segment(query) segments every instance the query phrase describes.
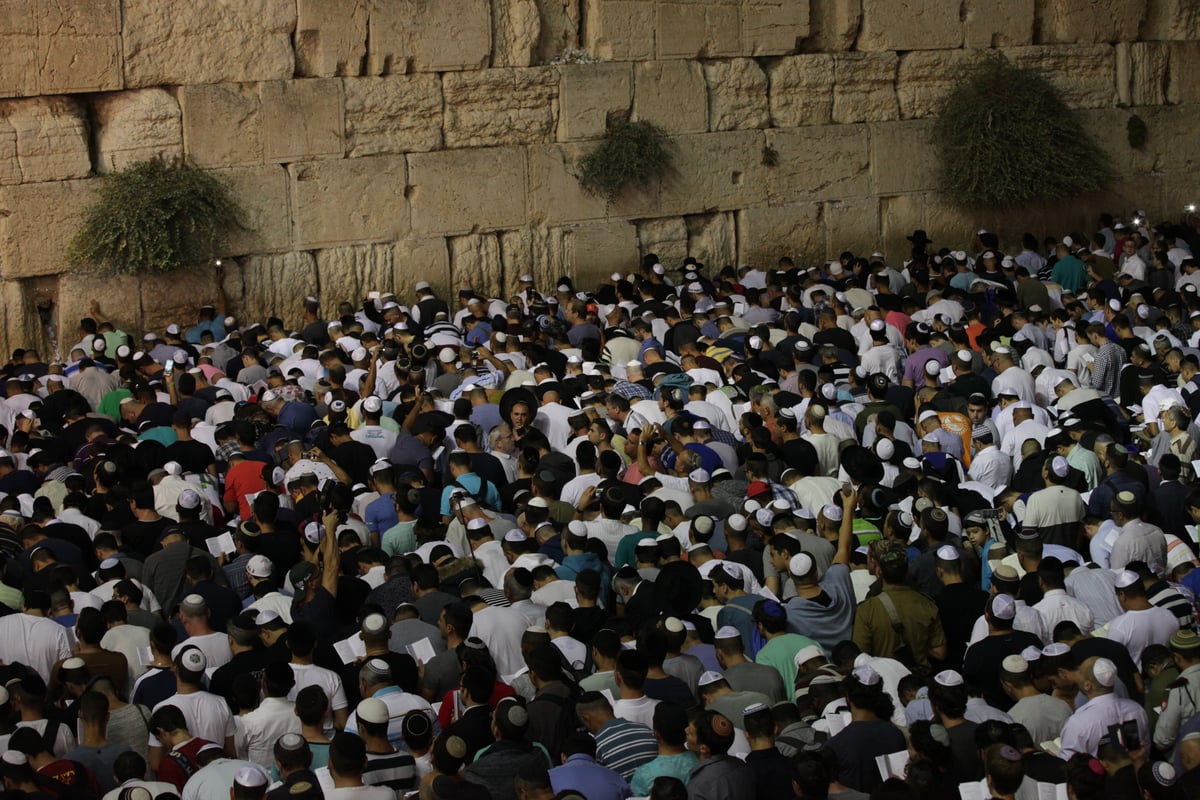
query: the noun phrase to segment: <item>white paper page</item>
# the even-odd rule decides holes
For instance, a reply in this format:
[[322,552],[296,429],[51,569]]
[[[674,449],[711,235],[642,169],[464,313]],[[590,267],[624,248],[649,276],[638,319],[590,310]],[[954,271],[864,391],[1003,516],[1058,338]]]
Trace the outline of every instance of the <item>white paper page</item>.
[[339,657],[345,664],[349,664],[366,655],[365,644],[356,633],[350,637],[334,644],[334,648]]
[[405,648],[408,652],[418,663],[422,665],[426,663],[436,656],[436,652],[430,640],[426,637],[410,644]]
[[230,532],[226,531],[219,535],[206,540],[206,545],[211,555],[216,558],[223,554],[232,554],[236,553],[236,546]]

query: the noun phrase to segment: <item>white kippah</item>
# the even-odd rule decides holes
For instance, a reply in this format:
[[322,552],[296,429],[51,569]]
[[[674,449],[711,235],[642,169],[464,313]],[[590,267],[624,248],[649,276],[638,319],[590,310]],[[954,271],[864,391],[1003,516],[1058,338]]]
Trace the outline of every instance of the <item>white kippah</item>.
[[954,670],[945,670],[936,674],[934,678],[935,682],[942,686],[949,687],[954,687],[963,685],[963,678],[961,674]]
[[812,557],[805,553],[799,553],[791,557],[789,564],[789,571],[791,575],[799,577],[805,576],[812,570],[814,563]]
[[1009,655],[1003,659],[1001,666],[1006,672],[1015,673],[1023,673],[1029,670],[1029,665],[1025,658],[1020,655]]
[[837,505],[831,504],[827,504],[821,508],[821,515],[832,521],[837,522],[843,521],[843,509]]
[[960,557],[958,550],[950,545],[943,545],[937,549],[936,554],[937,558],[944,561],[954,561],[959,559]]
[[1113,662],[1106,658],[1098,658],[1093,665],[1093,674],[1097,682],[1103,687],[1110,688],[1114,686],[1117,676],[1117,669]]

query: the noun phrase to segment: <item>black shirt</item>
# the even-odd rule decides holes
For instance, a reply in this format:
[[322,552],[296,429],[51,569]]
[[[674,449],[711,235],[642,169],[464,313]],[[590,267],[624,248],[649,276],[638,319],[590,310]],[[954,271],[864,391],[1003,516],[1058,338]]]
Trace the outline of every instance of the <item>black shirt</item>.
[[166,455],[169,460],[178,462],[186,473],[202,474],[216,461],[212,449],[201,442],[193,440],[186,441],[178,441],[166,448]]
[[936,601],[945,634],[947,645],[947,657],[944,663],[946,668],[961,670],[962,662],[975,621],[983,614],[988,594],[977,586],[963,582],[945,586]]
[[988,704],[1005,712],[1015,703],[1004,691],[1000,684],[999,677],[1000,664],[1006,656],[1019,654],[1027,647],[1042,647],[1036,635],[1023,631],[1014,630],[1001,635],[988,636],[968,648],[964,658],[963,675],[981,689]]

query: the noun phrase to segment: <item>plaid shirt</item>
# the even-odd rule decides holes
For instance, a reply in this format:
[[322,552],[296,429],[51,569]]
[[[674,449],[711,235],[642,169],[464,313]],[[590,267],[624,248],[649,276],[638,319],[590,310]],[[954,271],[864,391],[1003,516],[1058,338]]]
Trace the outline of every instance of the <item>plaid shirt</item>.
[[620,379],[614,385],[611,392],[631,400],[638,399],[651,399],[652,395],[650,391],[640,384],[631,382],[624,379]]

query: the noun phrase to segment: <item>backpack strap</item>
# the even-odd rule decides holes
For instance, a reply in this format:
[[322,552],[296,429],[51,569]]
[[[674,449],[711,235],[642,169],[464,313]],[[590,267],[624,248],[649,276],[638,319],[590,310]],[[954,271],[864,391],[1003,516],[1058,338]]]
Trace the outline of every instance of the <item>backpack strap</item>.
[[904,625],[900,619],[896,608],[892,600],[885,591],[881,591],[878,596],[882,604],[890,619],[893,631],[900,637],[903,643],[907,643],[904,637]]

